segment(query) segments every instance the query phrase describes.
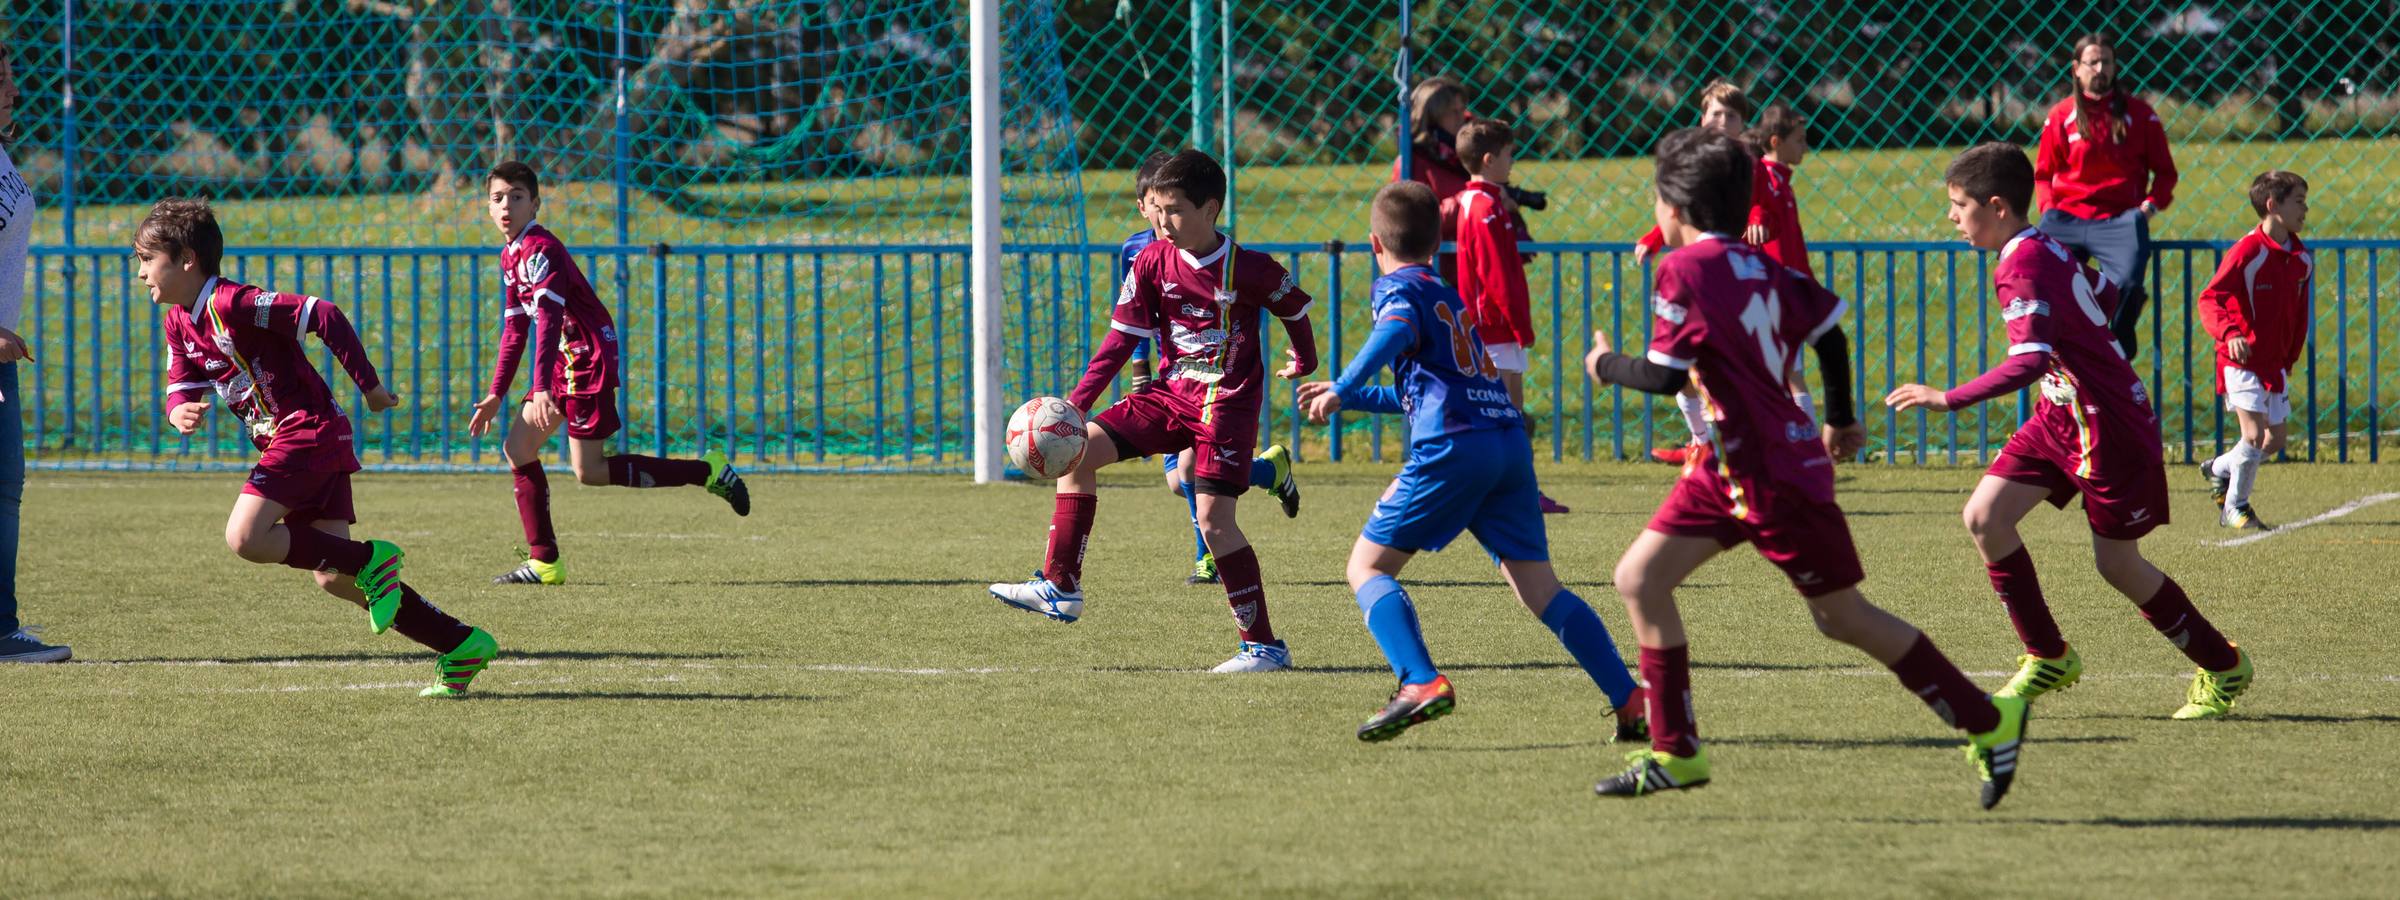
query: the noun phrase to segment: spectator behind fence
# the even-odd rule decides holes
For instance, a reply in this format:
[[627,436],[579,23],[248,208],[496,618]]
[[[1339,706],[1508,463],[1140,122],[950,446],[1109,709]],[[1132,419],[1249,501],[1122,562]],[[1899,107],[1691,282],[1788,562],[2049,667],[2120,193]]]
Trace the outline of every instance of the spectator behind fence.
[[2120,287],[2121,301],[2109,328],[2129,359],[2137,354],[2136,327],[2145,304],[2144,274],[2149,250],[2149,219],[2170,206],[2178,176],[2159,117],[2148,104],[2124,90],[2117,80],[2118,66],[2110,40],[2096,33],[2080,38],[2074,46],[2072,94],[2051,109],[2041,132],[2035,164],[2036,204],[2043,210],[2036,226],[2062,244],[2091,259],[2107,279]]
[[[1475,117],[1467,109],[1466,91],[1460,82],[1444,75],[1422,80],[1410,94],[1409,137],[1411,151],[1404,160],[1396,158],[1392,181],[1413,180],[1429,185],[1440,204],[1442,240],[1446,243],[1457,241],[1460,201],[1459,195],[1472,177],[1456,151],[1456,132]],[[1546,209],[1547,195],[1510,186],[1498,199],[1520,241],[1532,241],[1519,208]],[[1438,268],[1445,282],[1457,284],[1457,259],[1454,253],[1441,253],[1438,258]]]
[[6,149],[15,136],[14,108],[19,95],[6,46],[0,44],[0,662],[61,662],[71,657],[70,647],[46,644],[29,633],[18,619],[15,589],[20,507],[24,482],[24,453],[16,361],[31,359],[28,347],[18,333],[35,202],[31,190]]

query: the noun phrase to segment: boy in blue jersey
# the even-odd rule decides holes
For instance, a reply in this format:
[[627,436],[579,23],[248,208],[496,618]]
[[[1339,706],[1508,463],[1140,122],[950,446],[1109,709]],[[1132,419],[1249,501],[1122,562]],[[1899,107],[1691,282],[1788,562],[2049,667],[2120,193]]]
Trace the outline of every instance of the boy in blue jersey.
[[[1171,492],[1185,499],[1193,528],[1195,552],[1194,564],[1186,584],[1218,584],[1220,580],[1215,560],[1198,526],[1197,499],[1189,478],[1192,450],[1162,457],[1165,481]],[[1301,496],[1292,472],[1292,460],[1285,446],[1272,444],[1254,459],[1250,470],[1250,486],[1263,489],[1278,499],[1286,518],[1297,516]],[[1136,255],[1160,238],[1147,203],[1139,189],[1173,154],[1159,151],[1146,158],[1137,171],[1136,205],[1148,226],[1127,237],[1121,246],[1116,275],[1121,284],[1128,275]],[[1137,391],[1150,382],[1152,347],[1145,340],[1136,357],[1128,363],[1130,389]]]
[[[1456,692],[1430,659],[1411,600],[1395,577],[1419,550],[1438,550],[1468,530],[1495,559],[1520,602],[1550,628],[1615,707],[1617,741],[1648,739],[1643,689],[1635,683],[1600,617],[1559,581],[1551,565],[1531,453],[1522,418],[1458,294],[1430,266],[1442,240],[1439,202],[1423,183],[1403,181],[1384,186],[1373,202],[1371,244],[1380,272],[1372,290],[1373,332],[1336,381],[1300,384],[1299,401],[1312,421],[1323,422],[1339,409],[1406,415],[1411,443],[1408,461],[1376,507],[1353,549],[1347,573],[1368,627],[1401,683],[1385,707],[1357,730],[1361,741],[1383,741],[1453,709]],[[1395,376],[1395,388],[1369,384],[1388,364]]]

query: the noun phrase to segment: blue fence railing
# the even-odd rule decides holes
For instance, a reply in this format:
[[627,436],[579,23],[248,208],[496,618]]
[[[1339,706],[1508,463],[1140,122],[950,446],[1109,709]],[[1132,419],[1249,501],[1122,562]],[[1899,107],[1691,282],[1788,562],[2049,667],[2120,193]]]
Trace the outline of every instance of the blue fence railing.
[[[762,470],[967,471],[971,457],[971,333],[964,245],[581,248],[578,258],[616,315],[625,350],[620,449],[665,454],[724,447]],[[224,269],[234,278],[324,297],[347,310],[404,406],[381,414],[352,409],[363,460],[372,465],[442,469],[497,466],[497,435],[470,439],[463,427],[491,372],[500,303],[492,248],[315,248],[254,248],[228,254]],[[29,460],[36,466],[146,469],[245,466],[253,453],[226,416],[189,438],[165,426],[159,402],[165,382],[157,320],[124,250],[35,247],[22,331],[40,361],[21,369]],[[1877,461],[1977,463],[2011,433],[2025,404],[1995,403],[1958,415],[1887,412],[1875,401],[1900,382],[1953,384],[1989,366],[2007,342],[1989,312],[1989,256],[1956,243],[1818,243],[1823,280],[1849,300],[1857,397]],[[1595,326],[1629,345],[1649,338],[1647,275],[1622,244],[1536,244],[1529,276],[1543,333],[1527,388],[1536,441],[1554,459],[1630,458],[1685,437],[1671,404],[1584,379],[1579,360]],[[2313,340],[2292,381],[2292,458],[2378,461],[2393,416],[2400,336],[2379,309],[2400,292],[2381,261],[2400,241],[2318,240]],[[1064,394],[1102,333],[1115,284],[1114,246],[1026,245],[1007,251],[1005,395]],[[2190,310],[2226,245],[2190,242],[2158,245],[2138,367],[2158,404],[2169,454],[2179,460],[2215,452],[2239,433],[2214,392],[2211,343]],[[1316,319],[1330,371],[1364,334],[1373,262],[1363,245],[1264,244],[1318,300]],[[1306,458],[1384,457],[1398,452],[1400,434],[1385,417],[1344,416],[1330,428],[1302,423],[1283,390],[1262,411],[1262,439],[1292,444]],[[358,396],[323,358],[320,367],[349,404]],[[1280,355],[1281,332],[1264,333],[1269,359]]]

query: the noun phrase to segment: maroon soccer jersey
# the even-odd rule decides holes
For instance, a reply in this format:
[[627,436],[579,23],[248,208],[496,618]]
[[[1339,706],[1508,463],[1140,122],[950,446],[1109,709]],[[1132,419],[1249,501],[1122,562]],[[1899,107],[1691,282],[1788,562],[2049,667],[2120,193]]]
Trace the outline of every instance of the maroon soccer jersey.
[[589,397],[619,386],[618,338],[613,319],[562,243],[538,222],[530,224],[502,250],[504,323],[499,359],[489,393],[505,396],[532,332],[533,360],[530,391]]
[[303,333],[316,333],[363,393],[380,387],[380,379],[348,321],[333,304],[311,296],[275,292],[212,277],[191,306],[167,309],[161,322],[169,353],[167,408],[215,396],[244,420],[253,444],[263,452],[263,463],[356,472],[351,426],[299,342]]
[[[1263,401],[1267,371],[1260,355],[1260,329],[1265,326],[1262,310],[1289,322],[1305,318],[1312,299],[1270,255],[1236,247],[1220,234],[1218,248],[1206,258],[1196,257],[1167,241],[1156,241],[1136,256],[1112,312],[1112,328],[1152,342],[1160,354],[1158,377],[1166,388],[1205,412],[1210,402],[1225,412],[1254,415]],[[1228,263],[1232,266],[1234,287],[1220,296],[1220,286]]]
[[1838,323],[1846,303],[1812,280],[1775,263],[1756,248],[1710,234],[1665,257],[1657,267],[1653,305],[1658,321],[1647,355],[1652,363],[1690,371],[1703,396],[1714,427],[1712,456],[1733,493],[1734,516],[1748,520],[1751,503],[1741,494],[1774,485],[1826,504],[1833,500],[1831,463],[1821,443],[1818,425],[1791,399],[1786,382],[1799,352]]
[[2080,478],[2101,478],[2093,466],[2101,454],[2095,451],[2105,444],[2131,458],[2158,460],[2159,428],[2145,389],[2107,327],[2118,299],[2117,289],[2051,237],[2029,227],[2005,245],[1994,272],[1996,300],[2001,306],[2012,354],[2045,353],[2045,368],[2039,384],[2041,400],[2025,429],[2038,429],[2072,455],[2065,467]]

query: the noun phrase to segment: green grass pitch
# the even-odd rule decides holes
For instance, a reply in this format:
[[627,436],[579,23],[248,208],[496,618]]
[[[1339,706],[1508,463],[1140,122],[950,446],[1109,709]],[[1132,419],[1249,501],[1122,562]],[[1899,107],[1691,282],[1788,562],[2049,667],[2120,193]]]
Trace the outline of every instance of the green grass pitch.
[[[1109,472],[1090,560],[1088,617],[1068,627],[1001,607],[982,588],[1038,566],[1048,491],[914,476],[756,478],[756,515],[738,520],[704,492],[583,489],[553,478],[572,585],[544,590],[486,584],[512,564],[517,528],[504,476],[360,475],[361,532],[404,542],[410,580],[445,608],[496,633],[506,654],[464,703],[417,700],[431,657],[315,590],[304,573],[237,561],[219,538],[238,476],[32,474],[19,588],[28,617],[78,649],[74,665],[0,668],[0,896],[1728,896],[2365,896],[2386,892],[2400,873],[2400,781],[2390,763],[2400,677],[2390,579],[2400,502],[2228,548],[2193,473],[2177,467],[2174,519],[2146,548],[2258,662],[2259,685],[2224,722],[2172,722],[2190,667],[2094,574],[2079,514],[2041,511],[2027,531],[2060,621],[2091,667],[2081,686],[2038,702],[2016,792],[1986,814],[1956,737],[1861,654],[1818,637],[1788,585],[1746,549],[1714,561],[1680,594],[1692,632],[1697,713],[1716,768],[1709,788],[1631,801],[1594,798],[1589,784],[1620,766],[1596,691],[1470,546],[1421,557],[1407,575],[1436,658],[1460,688],[1459,712],[1382,746],[1351,735],[1392,686],[1341,577],[1347,549],[1392,466],[1304,465],[1307,508],[1292,522],[1255,498],[1245,516],[1300,671],[1255,677],[1205,674],[1235,648],[1221,592],[1182,584],[1190,541],[1181,503],[1138,463]],[[1982,684],[1995,688],[2019,651],[1957,518],[1976,470],[1851,468],[1840,485],[1877,600],[1925,629]],[[1545,484],[1575,512],[1548,520],[1562,573],[1631,647],[1607,573],[1668,486],[1667,468],[1545,464]],[[2297,521],[2394,488],[2385,467],[2274,465],[2263,471],[2258,506],[2273,521]]]

